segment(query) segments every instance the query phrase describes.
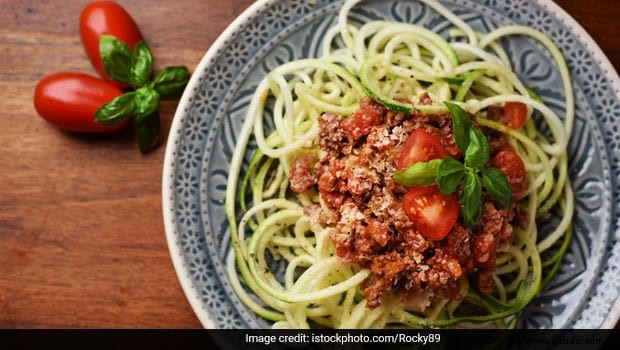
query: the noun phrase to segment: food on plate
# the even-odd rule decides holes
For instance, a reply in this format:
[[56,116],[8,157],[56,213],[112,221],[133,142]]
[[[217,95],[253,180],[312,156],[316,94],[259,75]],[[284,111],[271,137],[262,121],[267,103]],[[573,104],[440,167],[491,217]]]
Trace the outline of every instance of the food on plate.
[[[357,26],[347,20],[358,0],[345,1],[335,26],[324,37],[322,57],[293,60],[274,69],[258,84],[232,158],[227,186],[226,209],[231,229],[232,249],[227,262],[230,281],[240,300],[253,312],[273,322],[275,328],[331,327],[338,328],[429,327],[515,327],[520,313],[545,287],[557,269],[572,237],[573,195],[567,172],[567,147],[574,117],[573,96],[568,70],[559,50],[543,33],[521,26],[507,26],[480,34],[435,0],[421,1],[455,25],[447,39],[419,25],[375,20]],[[532,89],[524,85],[514,72],[508,55],[499,40],[509,35],[525,35],[539,41],[555,59],[564,84],[565,109],[561,119]],[[562,212],[562,219],[552,232],[539,232],[536,224],[552,211]]]

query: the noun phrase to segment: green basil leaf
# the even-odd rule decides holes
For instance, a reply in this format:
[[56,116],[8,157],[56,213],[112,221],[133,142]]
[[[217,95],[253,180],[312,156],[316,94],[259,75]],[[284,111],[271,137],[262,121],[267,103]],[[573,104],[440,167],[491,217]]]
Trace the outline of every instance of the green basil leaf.
[[145,42],[141,41],[137,43],[131,58],[130,77],[130,81],[132,85],[139,87],[146,85],[149,81],[150,76],[151,74],[153,57],[148,47]]
[[149,116],[153,114],[158,108],[160,100],[159,94],[154,89],[147,86],[144,86],[135,90],[136,96],[135,102],[136,106],[134,117],[135,119],[140,120]]
[[134,113],[136,107],[135,102],[136,92],[128,92],[114,98],[115,99],[101,107],[95,114],[95,121],[108,125],[114,125],[119,123]]
[[160,119],[159,115],[156,110],[154,113],[147,116],[139,120],[134,117],[134,130],[140,151],[144,153],[150,150],[154,145],[160,132]]
[[494,167],[486,167],[481,170],[484,187],[490,195],[497,199],[499,203],[507,209],[511,208],[512,192],[509,181],[504,173],[500,170]]
[[186,67],[180,66],[176,66],[172,67],[166,67],[153,79],[153,87],[160,95],[163,100],[171,99],[176,99],[180,97],[190,77],[190,74]]
[[465,176],[463,190],[461,208],[461,212],[463,216],[465,226],[470,227],[474,226],[478,220],[481,214],[481,207],[482,191],[480,179],[476,173],[472,171],[467,171]]
[[464,165],[460,162],[449,156],[444,158],[438,168],[436,178],[436,182],[441,192],[445,194],[450,194],[454,192],[463,178],[465,171]]
[[123,83],[130,83],[131,81],[130,75],[132,55],[129,46],[124,42],[111,35],[101,35],[99,45],[100,54],[105,72],[113,80]]
[[480,168],[484,166],[487,162],[489,158],[489,146],[487,138],[477,127],[473,126],[470,130],[470,142],[465,152],[465,165],[472,168]]
[[464,152],[467,148],[469,144],[470,131],[472,124],[471,120],[467,112],[458,105],[447,101],[443,102],[449,110],[452,116],[454,137],[455,137],[455,141],[458,147]]
[[417,162],[402,170],[394,174],[393,177],[394,181],[402,185],[411,187],[420,186],[429,186],[435,184],[435,180],[438,167],[442,161],[441,159],[435,159],[427,162]]

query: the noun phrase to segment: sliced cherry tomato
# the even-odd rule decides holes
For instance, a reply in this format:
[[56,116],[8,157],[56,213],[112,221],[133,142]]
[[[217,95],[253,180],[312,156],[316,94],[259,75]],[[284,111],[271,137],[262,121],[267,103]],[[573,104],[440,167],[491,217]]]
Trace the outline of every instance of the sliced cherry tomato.
[[[124,42],[133,50],[136,44],[142,40],[142,36],[135,22],[125,9],[115,2],[109,1],[98,1],[88,4],[82,11],[79,20],[79,30],[82,42],[88,57],[93,65],[105,80],[112,81],[105,72],[101,58],[99,48],[100,37],[103,35],[112,35]],[[125,88],[129,86],[116,82],[113,83],[120,87]]]
[[101,124],[95,121],[94,117],[98,109],[105,104],[110,102],[116,97],[123,93],[119,88],[101,79],[79,72],[61,72],[44,77],[37,85],[34,92],[34,106],[40,116],[55,126],[69,131],[86,132],[98,132],[116,130],[124,127],[126,123],[110,126]]
[[410,189],[405,195],[403,201],[403,210],[412,222],[415,229],[417,230],[425,237],[432,240],[441,240],[449,233],[457,221],[459,214],[459,208],[457,198],[453,195],[446,195],[440,192],[438,186],[420,186]]
[[505,174],[510,184],[512,192],[512,199],[517,200],[523,197],[524,194],[528,191],[529,183],[528,174],[522,159],[512,147],[503,147],[493,158],[491,163]]
[[439,137],[420,128],[412,132],[406,140],[401,153],[398,164],[399,169],[403,169],[414,163],[422,161],[426,162],[435,159],[440,159],[445,158],[448,154],[445,147]]
[[369,134],[374,126],[381,124],[384,115],[386,111],[385,107],[369,98],[365,98],[360,101],[360,107],[351,117],[344,119],[342,124],[345,132],[350,139],[354,141]]
[[520,102],[506,102],[503,108],[505,116],[504,120],[501,121],[509,127],[513,129],[519,129],[525,124],[527,117],[528,111],[526,105]]

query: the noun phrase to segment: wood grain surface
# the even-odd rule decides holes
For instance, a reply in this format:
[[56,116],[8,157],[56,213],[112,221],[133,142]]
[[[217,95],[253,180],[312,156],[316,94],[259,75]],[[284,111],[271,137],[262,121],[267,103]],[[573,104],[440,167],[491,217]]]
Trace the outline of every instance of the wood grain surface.
[[[139,151],[130,132],[101,135],[81,135],[59,131],[38,117],[32,103],[33,90],[38,80],[53,72],[70,70],[96,74],[85,55],[79,38],[78,17],[87,1],[0,0],[0,205],[0,328],[196,328],[200,326],[181,289],[170,260],[163,227],[161,203],[161,176],[166,137],[177,102],[165,102],[161,108],[163,143],[154,151],[143,156]],[[228,24],[253,2],[249,0],[174,0],[129,0],[120,2],[134,17],[153,52],[155,70],[171,65],[184,65],[193,70],[204,53]],[[619,2],[612,0],[564,0],[558,1],[598,42],[616,68],[620,67]]]

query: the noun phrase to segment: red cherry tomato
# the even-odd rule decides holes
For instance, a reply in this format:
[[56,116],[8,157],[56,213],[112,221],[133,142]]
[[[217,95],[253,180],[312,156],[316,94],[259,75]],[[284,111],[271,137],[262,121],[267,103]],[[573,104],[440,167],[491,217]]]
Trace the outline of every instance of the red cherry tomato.
[[401,153],[398,164],[399,169],[403,169],[416,162],[425,161],[429,161],[435,159],[440,159],[445,158],[448,154],[444,146],[439,137],[420,128],[412,132],[406,140]]
[[525,124],[527,117],[528,110],[526,105],[522,103],[518,102],[506,102],[503,108],[505,114],[505,118],[501,122],[513,129],[519,129]]
[[491,163],[505,174],[510,184],[512,192],[512,199],[517,200],[524,196],[529,187],[529,183],[528,174],[522,159],[512,147],[503,147],[492,159]]
[[37,85],[34,92],[34,106],[40,116],[52,124],[64,130],[80,132],[98,132],[116,130],[124,127],[126,123],[110,126],[98,123],[94,120],[95,112],[101,107],[123,93],[119,88],[101,79],[77,72],[61,72],[44,77]]
[[403,201],[403,210],[412,222],[415,229],[417,230],[425,237],[432,240],[441,240],[448,234],[457,221],[459,214],[459,208],[457,198],[453,195],[446,195],[440,192],[438,186],[420,186],[410,189],[405,195]]
[[[112,81],[105,72],[101,58],[99,48],[99,43],[101,35],[112,35],[124,42],[133,50],[136,44],[142,40],[142,36],[135,22],[125,9],[115,2],[109,1],[98,1],[88,4],[82,11],[79,20],[79,30],[82,42],[88,57],[93,65],[105,80]],[[114,82],[118,87],[125,88],[129,86],[117,82]]]
[[347,136],[352,140],[357,140],[369,134],[374,126],[381,124],[385,111],[385,107],[368,98],[360,100],[360,108],[350,117],[343,120],[342,126]]

